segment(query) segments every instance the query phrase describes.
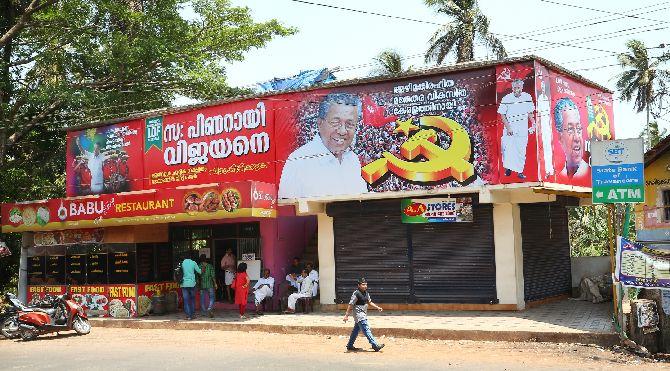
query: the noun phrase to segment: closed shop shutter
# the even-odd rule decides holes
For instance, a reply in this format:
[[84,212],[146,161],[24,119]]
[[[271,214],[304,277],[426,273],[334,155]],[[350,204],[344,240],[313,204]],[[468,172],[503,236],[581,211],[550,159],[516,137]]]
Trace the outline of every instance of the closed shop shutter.
[[524,286],[525,301],[533,301],[564,294],[569,294],[571,290],[571,267],[567,212],[566,206],[577,203],[574,199],[560,198],[557,202],[549,203],[520,204],[523,260]]
[[412,225],[411,243],[414,278],[414,295],[419,303],[486,303],[497,302],[495,268],[492,206],[474,204],[474,223],[436,223]]
[[352,293],[356,287],[356,280],[364,276],[370,283],[373,300],[380,303],[408,303],[410,284],[408,261],[407,226],[401,223],[399,201],[390,201],[345,202],[328,205],[328,214],[334,218],[336,274],[336,295],[338,302],[348,302]]
[[382,303],[487,303],[496,301],[496,291],[492,205],[474,204],[474,223],[462,223],[402,224],[400,216],[400,199],[362,202],[341,202],[328,205],[327,212],[334,220],[336,275],[336,294],[338,302],[347,302],[355,286],[356,279],[364,275],[370,282],[375,301]]

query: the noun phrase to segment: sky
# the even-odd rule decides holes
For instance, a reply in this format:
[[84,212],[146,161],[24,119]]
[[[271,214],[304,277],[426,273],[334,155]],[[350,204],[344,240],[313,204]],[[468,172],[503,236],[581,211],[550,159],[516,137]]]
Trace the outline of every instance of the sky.
[[[274,39],[264,48],[250,51],[244,61],[226,65],[228,81],[233,86],[247,86],[277,77],[288,77],[296,74],[302,70],[339,67],[338,80],[368,76],[374,67],[373,58],[384,49],[394,49],[406,58],[406,63],[415,67],[425,67],[423,56],[428,46],[428,41],[440,26],[431,23],[445,24],[450,19],[426,6],[422,0],[313,0],[312,2],[418,20],[423,22],[410,21],[307,4],[290,0],[232,0],[233,5],[249,7],[253,18],[258,21],[275,18],[285,25],[297,28],[298,32],[292,36]],[[649,47],[670,42],[670,2],[657,0],[592,0],[588,2],[572,0],[517,0],[513,1],[479,0],[479,6],[490,22],[490,30],[502,40],[510,56],[534,54],[547,59],[615,91],[615,76],[622,71],[617,64],[616,54],[626,51],[625,42],[634,38],[641,40]],[[644,126],[646,115],[636,113],[632,103],[615,100],[614,120],[617,138],[637,137]],[[670,129],[670,112],[659,120],[659,127]],[[650,55],[657,56],[670,49],[669,45],[664,49],[649,49]],[[478,59],[488,59],[486,52],[480,47],[474,56]],[[454,62],[455,58],[451,55],[445,64]]]

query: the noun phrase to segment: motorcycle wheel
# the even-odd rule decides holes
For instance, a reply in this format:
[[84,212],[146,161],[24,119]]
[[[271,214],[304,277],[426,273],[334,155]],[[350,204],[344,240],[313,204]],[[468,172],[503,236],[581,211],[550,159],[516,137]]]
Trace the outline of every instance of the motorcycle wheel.
[[37,331],[32,330],[28,329],[20,329],[19,331],[21,339],[24,341],[28,341],[32,340],[36,338],[38,334]]
[[12,316],[4,319],[0,325],[0,334],[5,337],[9,339],[15,338],[19,336],[19,327],[17,318]]
[[73,324],[73,328],[78,334],[83,335],[90,333],[91,329],[91,327],[90,323],[88,319],[77,316],[74,320]]

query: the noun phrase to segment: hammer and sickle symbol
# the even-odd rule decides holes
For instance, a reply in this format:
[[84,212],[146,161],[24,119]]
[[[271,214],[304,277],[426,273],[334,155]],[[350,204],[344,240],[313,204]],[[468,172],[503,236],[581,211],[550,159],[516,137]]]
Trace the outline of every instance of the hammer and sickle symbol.
[[[474,175],[474,166],[468,161],[471,155],[471,142],[468,134],[464,128],[454,120],[438,116],[425,116],[420,118],[421,127],[433,129],[421,129],[401,145],[401,153],[406,160],[400,159],[389,152],[384,152],[381,158],[370,163],[362,168],[362,176],[370,185],[390,171],[400,177],[411,181],[424,182],[437,181],[452,177],[458,181],[462,182]],[[449,134],[452,140],[449,149],[444,149],[436,144],[437,134],[434,128]],[[428,160],[413,162],[407,161],[416,159],[420,154]]]

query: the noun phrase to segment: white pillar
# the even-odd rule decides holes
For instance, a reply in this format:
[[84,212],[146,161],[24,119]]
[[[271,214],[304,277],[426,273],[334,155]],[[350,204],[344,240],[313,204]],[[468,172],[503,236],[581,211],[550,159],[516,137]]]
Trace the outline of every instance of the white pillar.
[[496,281],[497,295],[500,304],[515,304],[518,310],[525,309],[524,290],[523,263],[520,209],[518,204],[506,203],[494,204],[493,214],[494,226],[495,259],[496,265]]
[[322,304],[331,305],[335,304],[336,295],[335,288],[335,272],[334,239],[333,218],[324,213],[317,214],[318,222],[318,250],[319,272],[319,280],[320,302]]

